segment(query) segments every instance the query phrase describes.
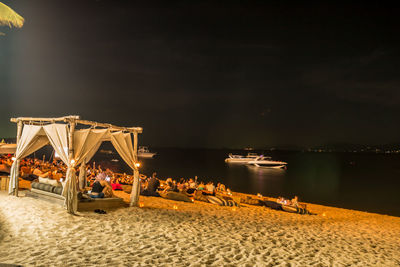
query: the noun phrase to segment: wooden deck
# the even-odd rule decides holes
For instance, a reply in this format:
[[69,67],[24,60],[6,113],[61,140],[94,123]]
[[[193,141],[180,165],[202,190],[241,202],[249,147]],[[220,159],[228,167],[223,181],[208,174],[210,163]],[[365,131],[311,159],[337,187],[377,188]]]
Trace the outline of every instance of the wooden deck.
[[[78,211],[93,211],[97,209],[106,210],[118,209],[119,208],[128,207],[128,204],[124,202],[122,198],[115,197],[111,198],[104,198],[92,199],[89,201],[82,201],[78,202]],[[35,189],[25,191],[25,196],[43,200],[48,202],[55,203],[62,205],[64,204],[64,198],[60,195],[59,195],[41,190]]]

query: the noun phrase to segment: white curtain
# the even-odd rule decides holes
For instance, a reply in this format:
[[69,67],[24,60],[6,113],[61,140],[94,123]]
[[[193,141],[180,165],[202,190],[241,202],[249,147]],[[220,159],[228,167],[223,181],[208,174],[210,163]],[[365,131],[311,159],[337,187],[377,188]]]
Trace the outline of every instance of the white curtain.
[[75,165],[78,165],[82,163],[87,163],[91,159],[98,149],[102,141],[104,136],[108,133],[108,129],[86,129],[82,130],[74,131],[74,155]]
[[18,142],[15,154],[15,159],[13,163],[11,168],[9,188],[9,194],[12,194],[14,191],[18,182],[19,176],[19,163],[21,159],[27,156],[46,145],[49,142],[41,126],[31,125],[24,125],[23,130]]
[[74,144],[73,142],[74,150],[74,154],[75,166],[81,164],[79,175],[79,186],[81,190],[85,187],[86,177],[86,163],[90,161],[90,160],[94,155],[97,151],[101,144],[105,135],[109,132],[107,129],[86,129],[82,130],[75,131],[74,136]]
[[65,204],[68,212],[73,214],[76,213],[77,209],[78,202],[77,197],[76,180],[76,176],[74,166],[75,166],[72,161],[73,158],[69,158],[68,148],[69,144],[68,135],[69,130],[67,124],[50,124],[43,127],[50,142],[53,147],[61,159],[68,167],[66,175],[66,180],[65,184],[63,188],[62,194],[65,198]]
[[134,176],[131,194],[130,205],[132,206],[136,206],[138,202],[140,193],[139,174],[138,169],[136,165],[137,161],[137,140],[135,140],[135,149],[132,145],[131,133],[124,133],[121,131],[118,132],[111,133],[111,141],[113,145],[119,154],[128,165],[128,166],[132,168],[134,172]]
[[71,158],[68,152],[69,142],[71,141],[68,136],[69,130],[68,126],[64,124],[53,124],[44,126],[44,129],[52,145],[64,163],[68,166],[65,185],[62,194],[65,198],[65,204],[69,213],[76,213],[78,200],[77,201],[76,173],[74,168],[80,164],[84,165],[81,168],[82,180],[84,179],[86,170],[84,164],[89,161],[94,154],[95,154],[108,130],[104,129],[99,130],[95,129],[76,130],[73,135],[73,154]]

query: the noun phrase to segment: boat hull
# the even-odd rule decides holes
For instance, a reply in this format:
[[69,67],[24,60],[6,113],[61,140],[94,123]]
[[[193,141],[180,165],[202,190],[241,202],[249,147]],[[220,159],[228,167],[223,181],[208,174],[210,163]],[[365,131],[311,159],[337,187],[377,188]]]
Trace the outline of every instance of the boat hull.
[[138,156],[138,157],[143,158],[152,158],[157,154],[155,153],[140,153],[139,151]]
[[287,164],[288,163],[280,161],[264,160],[257,160],[255,161],[249,161],[247,164],[250,166],[252,166],[260,168],[274,168],[276,169],[285,168]]

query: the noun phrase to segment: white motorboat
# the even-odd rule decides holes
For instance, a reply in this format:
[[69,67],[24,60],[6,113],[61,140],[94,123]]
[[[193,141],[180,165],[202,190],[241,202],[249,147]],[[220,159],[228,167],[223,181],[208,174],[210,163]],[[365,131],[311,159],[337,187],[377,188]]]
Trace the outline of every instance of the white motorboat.
[[138,157],[145,158],[152,158],[158,153],[150,152],[147,146],[141,146],[140,148],[139,146],[138,153]]
[[230,163],[241,163],[245,164],[249,162],[250,161],[256,160],[258,158],[264,158],[264,156],[263,155],[259,155],[256,153],[248,153],[247,156],[230,154],[229,153],[228,158],[225,159],[225,162]]
[[273,160],[269,157],[270,158],[265,158],[265,157],[263,158],[258,158],[254,160],[247,162],[248,166],[251,166],[265,168],[286,168],[287,163],[282,161],[277,161]]

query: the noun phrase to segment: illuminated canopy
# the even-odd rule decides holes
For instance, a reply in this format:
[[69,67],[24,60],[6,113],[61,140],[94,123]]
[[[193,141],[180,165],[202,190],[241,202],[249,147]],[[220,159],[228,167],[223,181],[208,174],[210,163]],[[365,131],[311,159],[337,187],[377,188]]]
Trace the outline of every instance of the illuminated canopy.
[[[130,206],[137,206],[139,195],[139,173],[137,165],[137,153],[138,133],[142,133],[142,127],[120,127],[109,124],[81,120],[79,116],[66,116],[58,118],[28,118],[24,117],[16,118],[12,118],[11,121],[17,123],[18,127],[17,134],[17,148],[15,154],[15,160],[11,168],[9,190],[9,194],[13,194],[18,195],[19,164],[20,160],[44,146],[50,143],[60,158],[67,166],[66,182],[63,189],[62,195],[65,199],[65,205],[69,213],[74,214],[77,210],[77,186],[76,167],[81,164],[81,170],[79,180],[79,187],[84,188],[85,171],[85,164],[91,159],[98,149],[103,141],[110,141],[123,159],[133,169],[134,177],[130,202]],[[77,130],[76,125],[87,126],[91,127]],[[134,142],[132,143],[132,134]]]

